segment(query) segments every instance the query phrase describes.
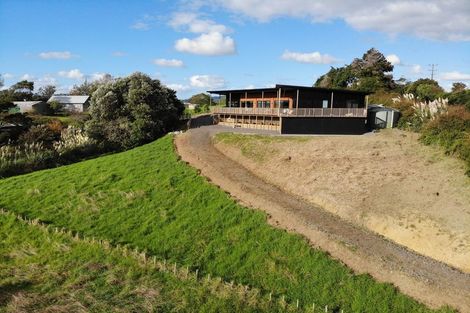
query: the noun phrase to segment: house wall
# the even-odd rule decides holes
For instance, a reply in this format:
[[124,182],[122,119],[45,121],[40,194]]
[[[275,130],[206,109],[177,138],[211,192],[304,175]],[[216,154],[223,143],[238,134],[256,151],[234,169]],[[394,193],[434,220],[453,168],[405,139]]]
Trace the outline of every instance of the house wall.
[[349,117],[343,118],[319,117],[283,117],[281,121],[281,133],[284,134],[362,134],[367,132],[366,123],[366,118],[353,118]]

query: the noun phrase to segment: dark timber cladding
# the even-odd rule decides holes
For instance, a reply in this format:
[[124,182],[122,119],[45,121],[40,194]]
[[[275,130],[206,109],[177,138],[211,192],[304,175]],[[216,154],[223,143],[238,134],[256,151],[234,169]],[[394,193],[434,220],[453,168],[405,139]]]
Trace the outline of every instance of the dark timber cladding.
[[276,85],[275,87],[269,88],[209,91],[209,93],[225,96],[226,100],[226,107],[216,107],[213,111],[214,119],[221,124],[236,127],[271,129],[288,134],[358,134],[366,132],[367,108],[367,92],[348,90],[286,85]]

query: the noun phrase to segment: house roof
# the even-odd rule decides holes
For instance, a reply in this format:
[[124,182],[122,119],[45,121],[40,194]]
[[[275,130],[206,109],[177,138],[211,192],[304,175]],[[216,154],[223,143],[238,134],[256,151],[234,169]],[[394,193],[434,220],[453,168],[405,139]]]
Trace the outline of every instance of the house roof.
[[84,104],[89,98],[89,96],[85,95],[74,96],[70,95],[54,95],[47,101],[49,102],[53,101],[57,101],[63,104]]
[[26,105],[31,106],[35,105],[39,103],[41,103],[44,101],[14,101],[13,104],[17,106],[22,105]]
[[264,91],[265,92],[274,91],[274,92],[280,89],[285,90],[314,90],[319,91],[336,92],[334,91],[345,93],[350,93],[366,95],[371,94],[368,92],[346,89],[342,89],[326,88],[318,87],[300,86],[292,85],[276,84],[275,87],[260,88],[248,89],[243,89],[221,90],[215,90],[207,91],[208,93],[219,94],[237,93],[250,92],[260,92]]

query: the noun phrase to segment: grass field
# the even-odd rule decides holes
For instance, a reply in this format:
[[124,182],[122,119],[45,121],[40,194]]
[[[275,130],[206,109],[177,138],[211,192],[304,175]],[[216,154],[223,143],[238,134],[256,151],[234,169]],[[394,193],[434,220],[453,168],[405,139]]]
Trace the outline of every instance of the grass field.
[[261,296],[258,290],[245,291],[244,286],[234,286],[213,278],[200,277],[196,280],[196,274],[177,267],[175,272],[173,265],[146,259],[139,254],[92,240],[57,232],[51,227],[32,221],[19,220],[13,213],[2,214],[0,216],[0,235],[2,239],[0,246],[1,259],[0,268],[0,312],[182,312],[193,312],[195,307],[205,312],[253,312],[264,311],[277,312],[293,309],[292,305],[285,307],[281,302]]
[[[37,218],[56,227],[64,227],[71,231],[109,241],[113,244],[127,245],[144,250],[150,255],[196,269],[203,275],[221,276],[224,280],[257,287],[264,294],[272,292],[278,298],[285,296],[286,300],[294,304],[298,299],[300,308],[310,307],[315,301],[317,308],[328,305],[330,310],[349,312],[431,312],[425,306],[400,293],[390,285],[378,283],[366,275],[355,275],[347,268],[320,251],[313,249],[300,237],[269,226],[263,213],[241,207],[228,197],[224,192],[208,183],[191,168],[179,160],[174,150],[171,136],[167,136],[150,144],[125,152],[58,168],[0,180],[0,207],[31,218]],[[55,260],[51,255],[44,265]],[[1,228],[8,227],[8,223],[3,223]],[[2,283],[6,274],[2,270]]]

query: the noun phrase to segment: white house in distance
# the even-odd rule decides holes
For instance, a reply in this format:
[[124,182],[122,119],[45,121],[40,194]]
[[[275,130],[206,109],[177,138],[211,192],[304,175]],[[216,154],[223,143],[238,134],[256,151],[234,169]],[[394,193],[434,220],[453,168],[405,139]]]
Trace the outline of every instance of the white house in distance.
[[89,105],[90,97],[86,95],[76,95],[78,96],[70,95],[53,95],[48,101],[49,104],[52,101],[56,101],[64,105],[64,110],[71,112],[84,112],[88,110]]
[[38,113],[43,114],[47,112],[48,108],[48,106],[46,102],[42,101],[14,101],[13,104],[18,108],[21,113]]

